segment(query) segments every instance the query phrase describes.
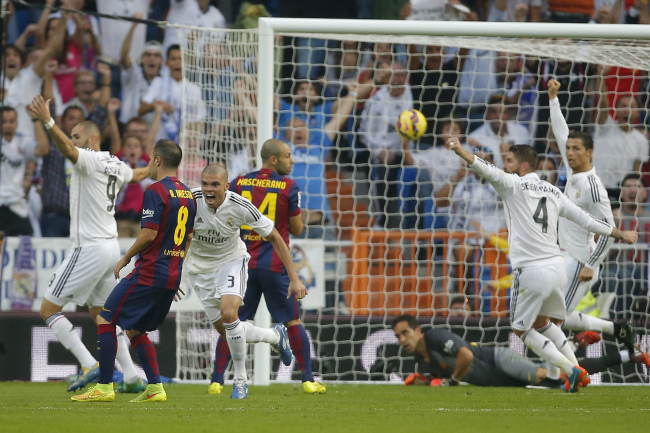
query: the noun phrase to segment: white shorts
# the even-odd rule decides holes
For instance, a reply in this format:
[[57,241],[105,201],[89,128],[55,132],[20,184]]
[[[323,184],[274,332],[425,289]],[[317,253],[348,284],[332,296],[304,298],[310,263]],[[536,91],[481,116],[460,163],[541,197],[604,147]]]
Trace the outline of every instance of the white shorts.
[[563,294],[562,290],[566,280],[566,274],[563,262],[536,267],[528,267],[515,270],[511,298],[510,315],[512,328],[521,331],[525,331],[533,327],[533,324],[538,316],[546,316],[564,321],[566,313]]
[[599,268],[595,269],[593,277],[590,281],[584,282],[580,282],[578,276],[583,266],[584,265],[565,252],[564,256],[567,278],[566,284],[564,286],[564,296],[567,314],[573,312],[577,306],[598,279],[599,275]]
[[225,264],[219,269],[212,272],[197,274],[191,272],[187,272],[185,281],[190,287],[194,289],[202,304],[210,321],[215,322],[221,318],[220,307],[221,296],[226,295],[236,295],[243,299],[245,294],[248,276],[248,264],[250,256],[239,258]]
[[118,281],[114,278],[114,269],[121,256],[119,244],[116,239],[100,242],[102,243],[70,249],[64,260],[55,272],[50,281],[49,285],[44,298],[57,305],[62,306],[70,302],[80,305],[86,304],[90,307],[102,307]]

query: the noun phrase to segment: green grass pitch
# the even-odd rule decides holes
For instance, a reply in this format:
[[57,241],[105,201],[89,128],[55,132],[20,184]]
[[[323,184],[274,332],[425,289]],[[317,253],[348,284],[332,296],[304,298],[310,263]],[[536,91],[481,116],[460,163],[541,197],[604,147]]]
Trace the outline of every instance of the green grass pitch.
[[650,420],[650,386],[617,387],[589,387],[572,396],[557,390],[502,388],[483,388],[467,386],[441,388],[374,385],[329,384],[326,395],[305,395],[299,384],[273,385],[266,387],[249,386],[249,399],[242,401],[229,399],[231,387],[226,386],[221,396],[206,395],[207,385],[166,385],[168,400],[164,403],[135,404],[128,401],[133,395],[118,395],[113,403],[72,403],[63,383],[0,382],[0,431],[4,433],[17,432],[85,432],[92,433],[115,432],[284,432],[445,432],[579,432],[622,432],[647,431]]

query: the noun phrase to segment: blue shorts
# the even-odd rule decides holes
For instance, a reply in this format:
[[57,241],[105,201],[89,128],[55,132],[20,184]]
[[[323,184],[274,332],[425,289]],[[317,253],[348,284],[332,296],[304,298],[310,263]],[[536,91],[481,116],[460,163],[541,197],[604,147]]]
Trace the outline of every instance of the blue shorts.
[[273,271],[253,269],[249,269],[248,283],[242,306],[239,308],[239,316],[240,320],[249,320],[253,319],[259,304],[262,294],[264,294],[266,304],[274,322],[281,323],[285,323],[300,318],[300,312],[299,303],[294,293],[289,299],[286,298],[290,280],[285,270],[282,274]]
[[142,332],[152,331],[158,328],[163,322],[168,313],[176,291],[165,288],[146,286],[138,283],[127,277],[119,282],[109,296],[99,314],[103,318],[112,324],[116,324],[125,330],[134,330]]

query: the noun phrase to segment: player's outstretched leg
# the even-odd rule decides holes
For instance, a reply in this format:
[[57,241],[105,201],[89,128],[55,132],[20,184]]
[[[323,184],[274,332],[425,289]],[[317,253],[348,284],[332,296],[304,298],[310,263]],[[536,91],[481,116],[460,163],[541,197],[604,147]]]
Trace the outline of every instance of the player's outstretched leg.
[[145,390],[145,386],[141,378],[139,377],[129,351],[127,338],[124,332],[120,327],[116,327],[117,349],[116,358],[120,365],[123,375],[123,381],[119,383],[116,391],[119,393],[140,393]]
[[601,332],[612,335],[615,331],[615,326],[613,322],[594,317],[580,312],[573,311],[567,315],[562,325],[563,330],[564,329],[575,331],[585,331],[585,330]]
[[[98,362],[90,353],[81,340],[70,321],[59,311],[52,314],[44,318],[46,325],[50,328],[62,345],[76,357],[82,368],[82,372],[75,382],[66,388],[69,391],[74,391],[84,387],[89,383],[96,380],[99,375]],[[41,315],[47,315],[52,310],[56,311],[58,308],[45,298],[41,311]],[[47,310],[47,306],[52,307]]]
[[302,372],[303,391],[309,394],[324,394],[326,390],[325,386],[321,383],[315,381],[312,370],[310,343],[305,329],[301,322],[300,324],[290,325],[287,329],[291,349]]
[[141,365],[144,370],[148,380],[148,384],[144,392],[134,399],[130,400],[132,402],[162,402],[166,401],[166,393],[161,382],[159,372],[155,348],[145,332],[131,337],[131,343],[137,355]]

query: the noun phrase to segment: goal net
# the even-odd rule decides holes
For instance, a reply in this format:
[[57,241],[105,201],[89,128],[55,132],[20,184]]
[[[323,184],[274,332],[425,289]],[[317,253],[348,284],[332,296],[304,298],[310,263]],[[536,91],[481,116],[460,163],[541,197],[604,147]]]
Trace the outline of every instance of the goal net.
[[[291,175],[302,189],[302,207],[308,218],[299,248],[293,250],[294,259],[310,293],[304,302],[302,319],[311,337],[314,374],[325,381],[401,381],[415,366],[401,351],[390,328],[391,319],[405,313],[416,315],[424,326],[444,326],[477,344],[509,346],[524,354],[524,346],[509,328],[511,278],[505,217],[502,203],[492,187],[473,176],[443,143],[454,134],[472,151],[502,167],[504,151],[512,144],[530,144],[541,154],[537,174],[564,189],[567,173],[550,126],[548,81],[560,81],[559,102],[570,129],[584,131],[594,138],[593,162],[610,195],[619,227],[639,231],[639,242],[632,247],[615,243],[604,259],[598,280],[576,307],[585,314],[616,321],[632,321],[640,348],[648,351],[648,244],[650,213],[645,207],[650,176],[647,122],[650,45],[642,38],[571,38],[534,26],[517,37],[443,36],[421,35],[426,24],[435,35],[445,23],[365,22],[363,34],[358,21],[327,23],[314,19],[291,30],[274,31],[260,44],[258,29],[249,31],[177,27],[183,52],[184,88],[181,179],[198,187],[201,168],[217,161],[227,165],[231,179],[255,168],[261,143],[274,136],[291,144],[295,164]],[[183,380],[205,380],[211,372],[217,335],[201,310],[177,313],[178,377]],[[648,383],[650,373],[642,363],[622,363],[592,378],[592,382]],[[394,128],[398,114],[407,109],[418,109],[427,117],[427,131],[416,141],[401,141]],[[622,348],[611,335],[603,335],[603,341],[577,353],[579,357],[615,356]],[[284,368],[275,355],[267,380],[299,380],[298,367]],[[471,23],[453,23],[469,30]],[[199,88],[202,100],[191,97]],[[574,35],[588,27],[575,26]],[[305,32],[314,22],[314,33]]]

